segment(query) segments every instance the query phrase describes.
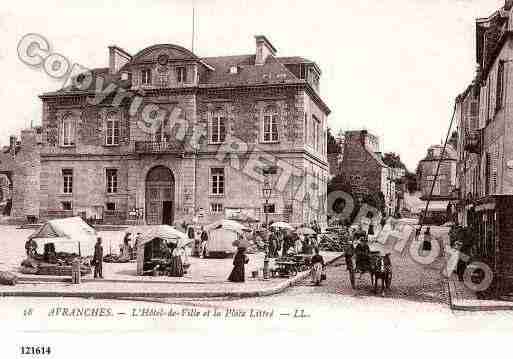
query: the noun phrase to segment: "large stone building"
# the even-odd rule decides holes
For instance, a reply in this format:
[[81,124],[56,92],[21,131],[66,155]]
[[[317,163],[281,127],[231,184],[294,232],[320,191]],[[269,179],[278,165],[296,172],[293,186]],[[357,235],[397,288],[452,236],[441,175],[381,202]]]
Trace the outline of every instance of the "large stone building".
[[358,196],[362,196],[372,193],[382,193],[384,198],[386,214],[393,215],[397,204],[394,174],[394,170],[383,162],[381,154],[379,150],[379,139],[365,130],[359,130],[355,131],[346,131],[344,139],[344,147],[341,171],[342,175],[348,183],[350,183],[353,190]]
[[[256,36],[255,54],[201,58],[181,46],[167,44],[150,46],[132,55],[117,46],[109,47],[109,67],[90,70],[75,77],[71,86],[41,95],[43,110],[40,142],[32,147],[38,152],[33,167],[14,166],[23,159],[24,143],[30,139],[22,136],[20,152],[12,157],[14,164],[0,169],[6,173],[16,173],[16,167],[24,174],[14,177],[13,214],[17,216],[36,215],[41,219],[77,215],[113,223],[121,223],[138,219],[150,224],[173,223],[199,216],[205,220],[244,215],[263,220],[265,199],[263,192],[264,181],[273,187],[267,208],[270,220],[287,220],[292,222],[325,221],[326,211],[325,183],[328,178],[326,143],[328,108],[320,96],[319,86],[321,71],[315,63],[302,57],[278,57],[276,49],[265,36]],[[16,194],[21,184],[26,192],[22,198]]]

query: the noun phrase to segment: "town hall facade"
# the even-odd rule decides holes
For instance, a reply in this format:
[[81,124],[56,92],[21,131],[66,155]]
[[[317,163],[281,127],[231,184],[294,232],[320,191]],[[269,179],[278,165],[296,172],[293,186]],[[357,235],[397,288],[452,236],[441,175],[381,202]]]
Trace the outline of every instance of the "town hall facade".
[[136,220],[151,224],[171,224],[198,216],[207,220],[246,216],[264,221],[264,186],[272,188],[265,207],[269,220],[285,220],[295,223],[326,220],[325,184],[328,179],[327,146],[327,120],[330,110],[321,98],[319,89],[320,69],[314,62],[300,57],[277,57],[275,48],[265,36],[256,36],[255,54],[247,55],[200,58],[185,48],[169,44],[150,46],[133,55],[116,46],[109,47],[109,66],[84,72],[74,78],[71,86],[41,95],[43,110],[41,127],[23,131],[21,141],[11,140],[10,148],[0,155],[0,171],[12,180],[12,216],[25,217],[30,215],[42,219],[79,215],[109,223],[125,223]]

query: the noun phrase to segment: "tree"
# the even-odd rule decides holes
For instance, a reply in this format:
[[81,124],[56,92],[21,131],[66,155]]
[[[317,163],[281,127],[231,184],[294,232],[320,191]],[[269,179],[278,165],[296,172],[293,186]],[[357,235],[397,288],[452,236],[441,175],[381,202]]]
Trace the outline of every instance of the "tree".
[[419,190],[418,184],[417,181],[417,175],[413,173],[409,172],[407,172],[405,178],[406,176],[406,186],[407,190],[409,193],[413,193]]
[[392,168],[397,168],[406,169],[406,167],[402,162],[400,158],[400,155],[393,152],[388,152],[390,153],[385,153],[383,157],[383,162],[388,166]]
[[328,128],[327,133],[327,153],[329,154],[334,153],[339,154],[341,151],[340,147],[332,133],[330,128]]

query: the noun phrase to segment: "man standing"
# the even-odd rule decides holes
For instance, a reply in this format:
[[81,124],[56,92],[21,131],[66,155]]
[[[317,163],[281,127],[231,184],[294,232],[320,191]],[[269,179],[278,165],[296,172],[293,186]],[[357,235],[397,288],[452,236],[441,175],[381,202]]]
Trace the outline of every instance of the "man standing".
[[94,278],[98,277],[103,279],[102,267],[103,257],[103,252],[102,241],[101,237],[97,237],[97,242],[95,246],[93,261],[95,267],[94,272]]
[[28,258],[35,256],[35,255],[37,251],[37,243],[31,238],[26,242],[25,247],[26,253]]

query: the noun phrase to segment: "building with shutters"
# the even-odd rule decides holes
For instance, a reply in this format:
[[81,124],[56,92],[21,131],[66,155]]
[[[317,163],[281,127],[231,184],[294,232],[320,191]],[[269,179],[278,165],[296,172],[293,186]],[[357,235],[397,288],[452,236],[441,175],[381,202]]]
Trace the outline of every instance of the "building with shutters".
[[[23,217],[34,213],[41,219],[78,215],[106,223],[145,222],[149,224],[176,223],[200,216],[205,221],[243,216],[264,220],[264,181],[273,187],[269,201],[269,220],[285,220],[297,223],[326,220],[325,184],[329,177],[326,140],[329,109],[320,95],[321,70],[315,62],[301,57],[278,57],[276,49],[265,36],[256,36],[254,54],[203,58],[180,46],[171,44],[153,45],[132,54],[116,46],[109,47],[108,67],[93,69],[74,76],[71,85],[60,90],[41,94],[43,110],[40,139],[36,146],[34,182],[29,196],[15,195],[24,181],[14,179],[13,215]],[[0,168],[0,173],[16,173],[22,169],[13,167],[22,152],[11,155],[12,168]]]
[[510,294],[513,289],[513,247],[511,239],[513,235],[513,160],[513,124],[510,117],[513,112],[513,76],[513,1],[506,0],[503,6],[486,18],[476,19],[476,60],[478,67],[474,81],[456,100],[458,128],[458,184],[459,200],[457,204],[458,222],[476,236],[469,242],[465,251],[481,263],[485,263],[490,271],[492,283],[484,292],[496,296]]

